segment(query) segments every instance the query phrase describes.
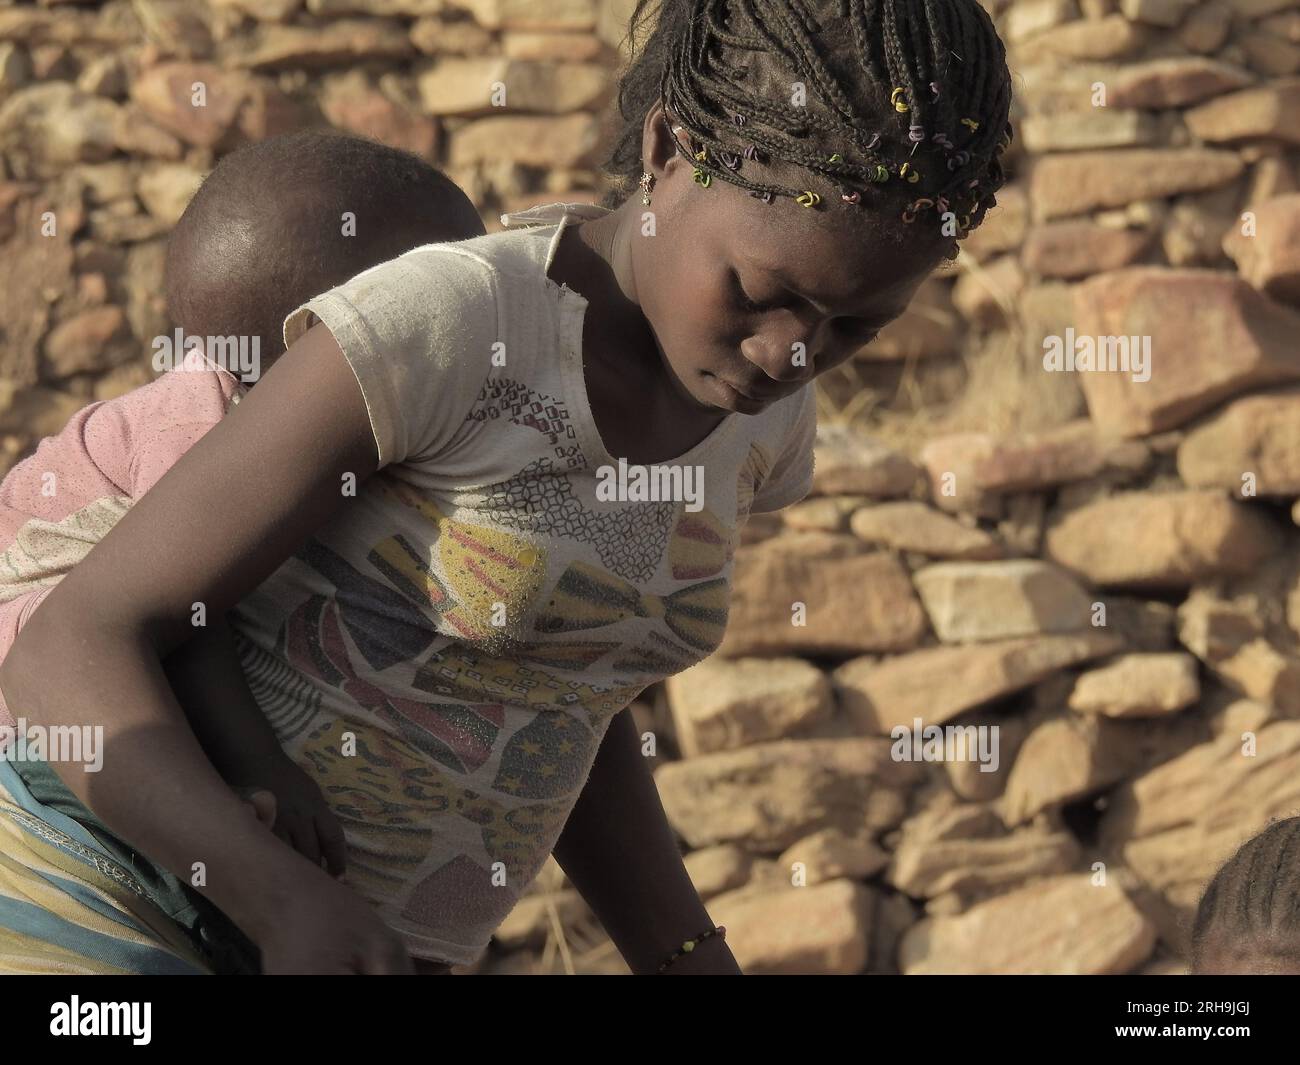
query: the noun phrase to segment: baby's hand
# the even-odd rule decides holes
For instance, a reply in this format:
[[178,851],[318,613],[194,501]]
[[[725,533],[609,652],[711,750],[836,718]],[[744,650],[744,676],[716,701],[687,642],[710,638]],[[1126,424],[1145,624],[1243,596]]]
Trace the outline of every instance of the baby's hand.
[[259,818],[283,841],[317,865],[323,864],[328,872],[338,878],[346,869],[346,848],[342,828],[337,818],[329,808],[318,786],[308,775],[287,757],[282,756],[270,767],[256,771],[256,783],[235,784],[236,789],[253,807]]
[[237,786],[233,789],[245,803],[256,818],[270,830],[274,828],[276,813],[276,802],[274,794],[264,788],[253,786]]

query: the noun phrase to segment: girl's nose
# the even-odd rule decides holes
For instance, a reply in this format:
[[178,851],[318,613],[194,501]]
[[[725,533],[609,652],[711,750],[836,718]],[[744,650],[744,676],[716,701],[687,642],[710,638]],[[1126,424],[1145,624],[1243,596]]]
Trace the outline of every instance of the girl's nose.
[[792,321],[787,325],[774,329],[769,337],[752,338],[756,341],[751,349],[743,352],[748,360],[756,365],[772,378],[783,383],[809,379],[813,376],[813,367],[818,347],[818,331],[815,324],[810,325],[804,320]]

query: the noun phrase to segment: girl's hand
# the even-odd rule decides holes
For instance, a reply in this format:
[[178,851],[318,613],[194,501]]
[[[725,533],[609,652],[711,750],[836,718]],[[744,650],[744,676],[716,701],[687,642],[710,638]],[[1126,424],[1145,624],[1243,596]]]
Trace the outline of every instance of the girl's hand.
[[400,937],[383,923],[370,905],[347,886],[311,869],[295,883],[287,886],[286,905],[276,907],[275,919],[265,922],[262,931],[252,937],[261,950],[264,975],[307,974],[415,975],[414,965]]
[[[257,793],[268,791],[273,795],[271,821],[266,824],[282,841],[317,865],[323,865],[335,877],[342,876],[346,867],[346,844],[341,824],[329,807],[316,782],[283,752],[276,752],[267,766],[237,774],[248,779],[232,781],[232,786],[250,802]],[[266,822],[263,811],[259,810],[259,817]]]

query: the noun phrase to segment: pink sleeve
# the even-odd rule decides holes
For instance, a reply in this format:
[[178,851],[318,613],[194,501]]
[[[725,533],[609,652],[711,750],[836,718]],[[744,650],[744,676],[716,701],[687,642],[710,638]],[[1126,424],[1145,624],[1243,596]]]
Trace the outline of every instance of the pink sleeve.
[[169,371],[149,384],[102,405],[88,421],[85,433],[87,449],[95,464],[114,471],[114,479],[134,501],[145,493],[208,431],[224,417],[235,395],[243,391],[237,379],[224,371],[197,366],[192,355],[186,359],[185,369]]
[[[52,586],[34,590],[13,600],[0,604],[0,662],[6,657],[21,628],[29,618],[31,614],[52,589]],[[16,725],[15,721],[5,702],[2,691],[0,691],[0,727]]]
[[16,465],[0,484],[0,547],[13,543],[25,524],[33,519],[57,523],[106,496],[125,496],[135,500],[146,491],[205,433],[224,416],[234,396],[244,391],[239,381],[227,372],[195,365],[193,354],[186,359],[187,369],[169,371],[146,385],[111,400],[93,403],[75,413],[61,432],[40,442],[35,453]]
[[[29,522],[58,526],[87,508],[108,498],[136,500],[157,482],[222,417],[244,388],[236,378],[223,370],[213,369],[189,356],[183,369],[169,371],[150,383],[114,399],[91,404],[74,414],[60,434],[42,440],[35,453],[15,466],[0,484],[0,551],[13,546]],[[19,630],[53,587],[48,585],[23,592],[0,604],[0,661],[7,654]],[[19,589],[23,581],[40,578],[40,567],[26,566],[26,559],[7,551],[0,555],[0,584]],[[103,535],[84,521],[78,527],[80,540]],[[0,693],[0,724],[12,723]]]

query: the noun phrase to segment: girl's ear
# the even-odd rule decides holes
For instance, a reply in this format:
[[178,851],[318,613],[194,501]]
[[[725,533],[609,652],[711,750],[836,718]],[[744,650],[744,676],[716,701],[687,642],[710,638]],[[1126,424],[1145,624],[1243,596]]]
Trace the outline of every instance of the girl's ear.
[[674,147],[673,142],[674,136],[684,148],[689,148],[689,137],[685,129],[679,126],[676,135],[671,130],[669,125],[677,125],[675,119],[670,123],[661,98],[652,105],[647,114],[643,127],[643,137],[642,156],[645,167],[657,180],[661,180],[686,161]]

